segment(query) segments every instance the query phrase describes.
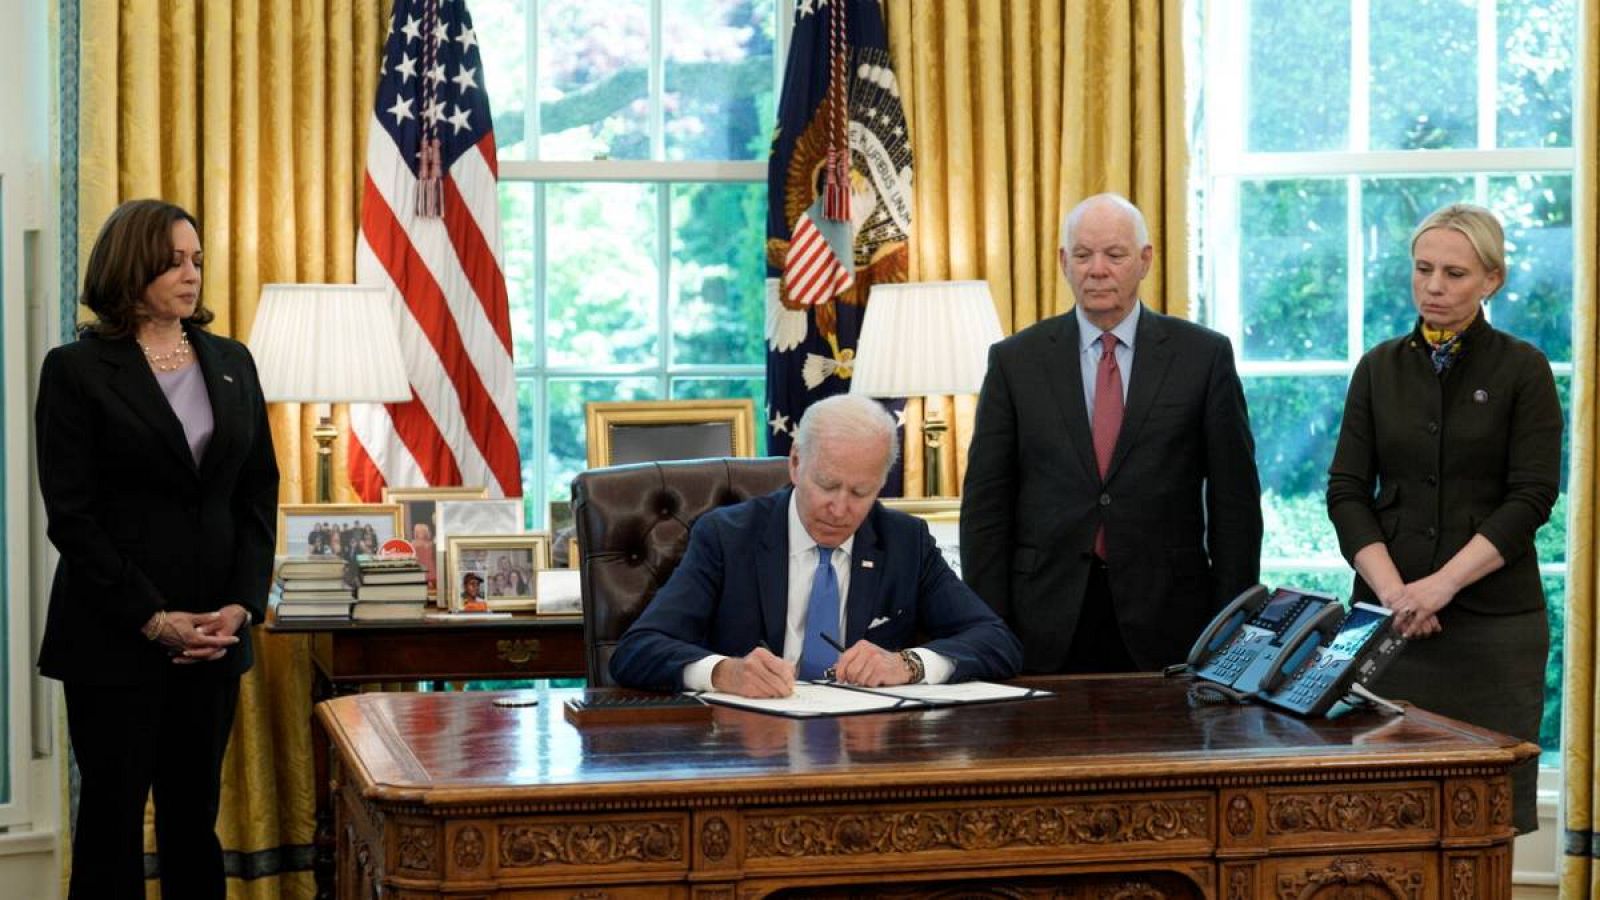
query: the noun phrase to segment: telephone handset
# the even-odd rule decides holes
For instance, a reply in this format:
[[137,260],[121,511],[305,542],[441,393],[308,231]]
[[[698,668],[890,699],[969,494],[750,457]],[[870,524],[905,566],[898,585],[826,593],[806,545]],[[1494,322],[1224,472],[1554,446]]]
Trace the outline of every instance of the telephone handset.
[[1379,676],[1406,643],[1394,628],[1391,610],[1358,601],[1352,605],[1328,640],[1306,641],[1311,652],[1288,653],[1269,684],[1265,678],[1259,694],[1264,702],[1306,716],[1322,715],[1336,702],[1346,696],[1356,684],[1365,685]]
[[1264,586],[1256,585],[1238,596],[1209,624],[1191,650],[1187,664],[1197,678],[1231,687],[1244,692],[1254,691],[1260,675],[1279,654],[1284,637],[1327,606],[1338,607],[1336,599],[1330,596],[1288,588],[1279,588],[1269,594]]
[[1326,642],[1332,639],[1337,633],[1345,612],[1338,603],[1330,603],[1320,608],[1316,614],[1310,617],[1284,638],[1281,650],[1261,674],[1258,686],[1253,690],[1262,695],[1277,690],[1284,682],[1286,675],[1299,672],[1303,664]]

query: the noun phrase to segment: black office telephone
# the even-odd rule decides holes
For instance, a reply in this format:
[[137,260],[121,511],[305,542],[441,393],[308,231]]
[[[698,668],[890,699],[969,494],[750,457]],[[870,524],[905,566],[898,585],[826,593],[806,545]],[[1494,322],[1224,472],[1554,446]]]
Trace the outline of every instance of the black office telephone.
[[1290,648],[1283,656],[1283,664],[1263,679],[1258,694],[1264,702],[1301,715],[1314,716],[1325,714],[1333,704],[1346,696],[1355,685],[1364,685],[1378,677],[1406,643],[1394,628],[1391,610],[1357,601],[1342,619],[1330,639],[1304,642],[1311,652],[1299,647]]
[[1213,619],[1194,644],[1188,657],[1188,668],[1197,678],[1229,687],[1244,694],[1256,692],[1262,678],[1284,654],[1286,648],[1298,648],[1304,643],[1301,637],[1314,627],[1328,633],[1343,613],[1338,601],[1332,596],[1291,588],[1279,588],[1269,593],[1266,587],[1257,584],[1243,592]]

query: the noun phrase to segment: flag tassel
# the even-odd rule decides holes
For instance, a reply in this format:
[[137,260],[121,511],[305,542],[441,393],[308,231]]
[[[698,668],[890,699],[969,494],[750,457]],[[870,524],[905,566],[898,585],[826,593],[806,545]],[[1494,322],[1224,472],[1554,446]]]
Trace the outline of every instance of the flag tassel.
[[436,137],[422,141],[419,179],[418,177],[415,211],[419,217],[438,218],[442,216],[443,208],[443,185],[440,142]]

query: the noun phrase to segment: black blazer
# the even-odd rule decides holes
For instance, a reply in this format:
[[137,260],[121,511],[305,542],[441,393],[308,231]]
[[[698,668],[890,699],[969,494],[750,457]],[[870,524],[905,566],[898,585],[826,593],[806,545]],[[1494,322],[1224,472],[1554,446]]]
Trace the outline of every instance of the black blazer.
[[[618,644],[610,664],[613,677],[623,685],[649,689],[680,689],[683,667],[711,653],[743,657],[763,641],[779,655],[784,651],[788,604],[788,510],[792,487],[708,513],[695,522],[683,560]],[[843,642],[847,647],[864,638],[889,651],[921,645],[948,658],[954,663],[951,681],[1013,677],[1022,659],[1018,642],[1001,621],[949,568],[923,521],[876,504],[855,534]]]
[[[1562,416],[1551,367],[1534,346],[1494,328],[1481,316],[1462,334],[1462,354],[1442,379],[1433,372],[1429,351],[1419,331],[1377,345],[1360,360],[1351,380],[1327,489],[1328,510],[1347,560],[1371,543],[1384,542],[1404,581],[1414,581],[1439,569],[1476,534],[1482,533],[1502,555],[1506,565],[1462,590],[1451,605],[1483,614],[1504,614],[1544,609],[1545,598],[1533,548],[1534,532],[1548,520],[1559,489]],[[1371,588],[1357,576],[1352,599],[1376,602]]]
[[1106,527],[1110,584],[1119,624],[1133,661],[1146,671],[1184,660],[1192,641],[1223,603],[1258,580],[1262,524],[1259,483],[1244,397],[1228,339],[1199,325],[1141,308],[1123,423],[1106,479],[1099,476],[1083,389],[1078,321],[1074,311],[1038,323],[994,345],[978,404],[963,494],[961,530],[963,576],[980,595],[998,610],[1024,643],[1024,671],[1057,671],[1065,663],[1088,580],[1096,530]]
[[216,425],[202,462],[197,468],[180,425],[135,340],[88,336],[51,350],[43,363],[36,409],[37,457],[50,539],[60,552],[39,659],[41,673],[64,681],[111,685],[151,682],[179,668],[195,677],[236,676],[251,667],[253,655],[248,628],[221,661],[175,668],[157,642],[145,640],[139,629],[158,609],[207,612],[235,602],[246,606],[255,622],[263,621],[274,553],[278,474],[262,394],[253,360],[242,343],[184,326],[205,381]]

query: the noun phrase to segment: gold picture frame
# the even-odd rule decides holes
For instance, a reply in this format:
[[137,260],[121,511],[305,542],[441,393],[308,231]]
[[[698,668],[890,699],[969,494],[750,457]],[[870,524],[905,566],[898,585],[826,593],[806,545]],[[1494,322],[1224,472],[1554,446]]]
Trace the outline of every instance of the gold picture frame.
[[[451,612],[473,611],[468,605],[474,595],[490,611],[517,610],[537,610],[536,571],[550,568],[550,534],[546,530],[507,535],[463,535],[449,537],[444,578],[440,583]],[[475,590],[468,590],[467,579],[476,579]]]
[[589,468],[640,462],[729,456],[752,457],[755,451],[754,401],[745,399],[593,402],[586,403],[587,463]]
[[[436,518],[436,505],[439,500],[479,499],[488,498],[488,489],[483,486],[437,486],[391,487],[386,485],[382,492],[383,503],[398,503],[402,510],[401,535],[413,544],[418,558],[426,572],[429,598],[437,597],[438,554],[437,541],[439,533]],[[419,536],[415,531],[418,524],[426,525],[426,538]]]
[[[359,547],[345,547],[349,541],[343,536],[359,526],[371,526],[374,545],[369,552],[376,553],[383,543],[401,535],[401,507],[394,503],[366,504],[282,504],[278,506],[276,525],[276,553],[280,556],[340,556],[352,560],[355,553],[368,551]],[[313,542],[318,525],[340,525],[338,543],[330,536],[322,546],[325,552],[314,552]]]
[[885,498],[881,500],[885,508],[907,513],[921,519],[926,523],[942,555],[958,577],[962,572],[960,556],[960,498]]

